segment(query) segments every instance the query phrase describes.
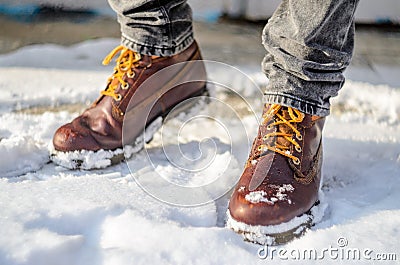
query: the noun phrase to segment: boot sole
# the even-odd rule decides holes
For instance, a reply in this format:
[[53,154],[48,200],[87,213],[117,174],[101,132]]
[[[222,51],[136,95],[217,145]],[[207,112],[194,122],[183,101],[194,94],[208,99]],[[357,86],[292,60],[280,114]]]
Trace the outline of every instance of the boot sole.
[[[143,149],[144,145],[152,141],[154,135],[162,126],[167,116],[170,118],[175,118],[167,115],[174,109],[174,113],[179,114],[188,115],[192,109],[196,108],[200,104],[208,103],[209,92],[207,86],[206,86],[196,94],[185,99],[176,105],[171,107],[159,116],[156,116],[153,120],[148,123],[142,133],[136,139],[132,145],[125,145],[124,148],[119,148],[112,150],[106,150],[102,149],[97,151],[81,150],[66,152],[58,151],[51,145],[49,148],[51,161],[61,166],[71,169],[79,169],[88,170],[105,168],[119,163],[126,159],[131,158],[133,154],[137,153]],[[196,99],[197,96],[201,98],[197,100],[189,100],[192,99]]]
[[321,221],[328,204],[322,203],[318,200],[310,210],[303,214],[294,218],[288,222],[276,225],[264,226],[250,225],[236,220],[230,215],[229,208],[226,212],[227,218],[226,226],[237,233],[242,235],[245,241],[262,245],[267,245],[272,246],[285,244],[305,234],[305,232],[317,223]]

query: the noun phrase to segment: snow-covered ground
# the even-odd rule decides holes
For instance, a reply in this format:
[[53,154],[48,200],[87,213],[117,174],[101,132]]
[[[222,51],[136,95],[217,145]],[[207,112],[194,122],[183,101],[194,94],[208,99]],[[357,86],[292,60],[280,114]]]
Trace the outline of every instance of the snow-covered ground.
[[[281,247],[280,252],[270,248],[267,260],[259,259],[266,253],[259,246],[244,242],[241,237],[224,227],[224,218],[229,195],[224,195],[239,177],[247,154],[248,142],[256,132],[256,118],[243,102],[220,88],[216,93],[217,99],[201,109],[200,114],[195,120],[181,117],[171,120],[146,148],[125,163],[95,171],[70,171],[48,162],[48,145],[56,128],[74,117],[78,113],[62,110],[59,106],[93,100],[103,87],[112,68],[100,66],[101,58],[119,42],[113,39],[103,39],[79,44],[68,48],[54,45],[42,45],[27,47],[0,57],[0,264],[75,264],[265,264],[271,260],[293,264],[305,254],[318,253],[308,263],[315,263],[324,255],[324,263],[346,262],[347,253],[359,253],[361,262],[374,264],[373,258],[388,258],[390,253],[397,254],[397,261],[385,261],[384,264],[399,263],[400,209],[400,88],[348,81],[338,97],[333,100],[334,108],[325,126],[324,143],[323,189],[328,208],[322,221],[301,238]],[[237,90],[260,115],[259,91],[248,85],[245,75],[234,75],[221,71],[211,71],[227,87],[236,85]],[[157,179],[161,177],[171,183],[193,191],[206,203],[196,207],[180,207],[162,202],[190,204],[177,194],[156,193],[164,188]],[[237,66],[261,85],[266,82],[262,74],[244,66]],[[32,114],[20,110],[46,105],[49,111]],[[214,182],[212,194],[200,188]],[[239,107],[238,115],[231,115],[230,107],[236,111]],[[179,144],[174,140],[180,128]]]

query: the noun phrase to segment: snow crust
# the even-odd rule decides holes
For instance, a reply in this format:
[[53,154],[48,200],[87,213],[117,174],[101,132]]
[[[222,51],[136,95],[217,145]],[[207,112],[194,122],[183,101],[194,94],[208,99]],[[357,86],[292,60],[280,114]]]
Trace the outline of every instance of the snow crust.
[[[238,178],[248,154],[248,145],[239,146],[234,153],[230,143],[244,142],[247,132],[252,139],[256,133],[256,121],[246,114],[239,121],[231,118],[231,111],[223,110],[221,120],[226,127],[215,126],[208,119],[187,125],[180,136],[182,153],[191,160],[200,157],[214,161],[211,168],[191,174],[183,174],[167,161],[160,138],[170,141],[165,146],[177,163],[197,169],[204,166],[204,159],[195,160],[190,163],[177,155],[176,132],[162,134],[158,131],[148,148],[132,156],[129,167],[124,163],[107,168],[89,171],[69,170],[48,162],[48,146],[55,130],[79,114],[64,111],[48,112],[36,115],[16,112],[24,107],[49,106],[93,100],[103,86],[111,70],[92,67],[100,64],[102,57],[120,40],[96,40],[66,48],[52,45],[35,45],[0,57],[0,265],[71,264],[79,265],[94,264],[237,264],[266,264],[257,255],[260,246],[243,241],[242,237],[224,226],[229,194],[197,207],[177,207],[157,200],[138,185],[137,179],[147,180],[148,187],[158,190],[163,189],[156,174],[160,173],[169,181],[190,187],[203,185],[226,176],[211,192],[225,194],[229,179]],[[345,238],[348,242],[347,248],[372,249],[373,253],[397,253],[397,261],[386,261],[385,264],[397,264],[399,259],[398,245],[400,218],[400,108],[400,88],[348,81],[333,101],[332,115],[327,118],[324,134],[323,190],[328,206],[322,219],[303,236],[281,247],[287,250],[323,249],[338,246],[338,239]],[[238,91],[245,93],[252,106],[260,106],[258,92],[239,86]],[[227,84],[247,84],[243,80],[214,71]],[[258,84],[266,83],[261,74],[241,65],[243,71],[255,78]],[[324,258],[323,264],[347,263],[352,261]],[[299,264],[298,260],[281,260],[276,256],[274,263]],[[90,50],[105,50],[98,58],[89,57]],[[203,109],[212,114],[217,110],[212,104]],[[299,263],[316,264],[322,261],[311,259]],[[169,125],[172,129],[182,123],[171,120]],[[148,154],[157,166],[157,172],[148,161]],[[225,127],[231,128],[234,133],[226,135]],[[212,197],[207,190],[203,190],[204,196]],[[22,66],[17,58],[26,58]],[[224,99],[228,102],[229,95],[223,94]],[[21,73],[30,79],[21,79]],[[76,60],[78,54],[84,59]],[[43,65],[46,61],[54,64]]]
[[256,242],[262,245],[268,244],[270,245],[274,244],[274,238],[270,235],[286,232],[296,228],[305,229],[308,222],[311,225],[319,222],[322,220],[325,211],[328,206],[324,200],[324,196],[321,191],[319,195],[320,202],[319,204],[311,208],[309,213],[298,216],[287,222],[276,225],[263,226],[251,225],[236,220],[231,216],[229,208],[226,213],[227,217],[227,221],[226,226],[239,233],[241,233],[244,238],[252,242]]
[[40,169],[48,160],[48,156],[47,152],[40,148],[40,146],[36,143],[32,137],[26,136],[16,136],[7,138],[0,140],[0,154],[2,154],[2,158],[0,161],[0,176],[7,177],[22,175],[26,173]]
[[270,185],[270,189],[271,187],[277,191],[269,197],[267,192],[263,190],[250,192],[251,193],[246,194],[245,199],[250,202],[253,203],[261,203],[263,202],[274,205],[273,204],[278,201],[288,201],[289,204],[291,204],[291,200],[288,197],[287,192],[292,192],[294,191],[294,187],[290,184],[283,184],[282,186],[272,185]]

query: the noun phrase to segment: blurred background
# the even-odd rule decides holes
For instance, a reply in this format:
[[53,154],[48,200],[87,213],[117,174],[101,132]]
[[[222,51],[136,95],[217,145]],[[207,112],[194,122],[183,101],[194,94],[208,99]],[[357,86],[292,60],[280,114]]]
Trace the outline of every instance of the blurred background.
[[[115,14],[108,5],[107,0],[20,0],[16,1],[8,0],[0,0],[0,54],[8,53],[22,47],[34,44],[51,43],[63,45],[70,45],[88,40],[100,38],[120,38],[120,33]],[[260,1],[256,0],[223,0],[209,1],[189,0],[194,12],[196,37],[202,48],[204,57],[208,59],[220,61],[235,65],[259,66],[264,53],[260,38],[262,28],[280,2],[279,0]],[[374,84],[387,84],[394,87],[400,87],[400,79],[398,75],[400,68],[400,0],[362,0],[356,14],[357,29],[355,55],[351,66],[345,74],[352,80],[368,82]]]

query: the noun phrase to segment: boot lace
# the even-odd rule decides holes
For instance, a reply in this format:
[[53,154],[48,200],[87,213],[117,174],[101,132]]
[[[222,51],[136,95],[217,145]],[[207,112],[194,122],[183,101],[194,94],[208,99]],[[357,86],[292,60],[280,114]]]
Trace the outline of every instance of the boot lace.
[[267,130],[271,130],[274,126],[285,125],[290,128],[293,132],[286,132],[276,131],[268,133],[263,136],[263,140],[265,141],[272,137],[276,137],[274,145],[266,144],[262,144],[258,146],[258,151],[265,151],[269,150],[280,154],[291,159],[295,165],[299,165],[301,160],[290,152],[290,145],[286,146],[278,143],[277,138],[282,137],[294,146],[297,152],[301,152],[302,150],[300,145],[293,137],[295,134],[296,139],[300,141],[302,140],[302,134],[296,128],[294,124],[302,122],[305,116],[303,113],[298,110],[293,108],[287,107],[290,119],[287,119],[282,115],[279,112],[283,107],[277,104],[273,104],[269,109],[262,117],[262,123],[263,125],[267,124],[270,120],[276,117],[273,122],[272,122],[267,126]]
[[128,78],[133,78],[135,74],[132,68],[135,66],[135,63],[139,62],[141,58],[140,54],[130,50],[120,45],[118,46],[107,55],[103,61],[103,65],[108,65],[118,52],[120,52],[120,54],[116,60],[116,65],[114,68],[114,72],[108,79],[108,84],[106,90],[101,91],[101,95],[113,97],[116,101],[120,101],[122,98],[122,96],[116,92],[119,84],[121,84],[121,88],[125,90],[129,88],[129,83],[123,80],[125,73]]

